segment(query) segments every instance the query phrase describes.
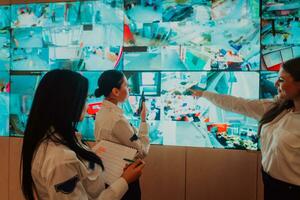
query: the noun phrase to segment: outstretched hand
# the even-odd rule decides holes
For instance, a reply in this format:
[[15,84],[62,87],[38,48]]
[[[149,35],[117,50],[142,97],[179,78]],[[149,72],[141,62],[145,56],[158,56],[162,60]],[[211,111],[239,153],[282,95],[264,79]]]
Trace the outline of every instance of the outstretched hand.
[[197,97],[201,97],[203,95],[203,91],[199,90],[197,90],[189,88],[188,91],[192,92],[192,96]]

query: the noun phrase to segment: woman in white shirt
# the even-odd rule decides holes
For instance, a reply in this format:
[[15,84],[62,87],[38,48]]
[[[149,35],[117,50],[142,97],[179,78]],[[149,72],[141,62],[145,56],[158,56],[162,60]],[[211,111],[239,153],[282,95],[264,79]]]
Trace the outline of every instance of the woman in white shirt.
[[205,91],[201,91],[191,90],[194,96],[203,97],[220,107],[224,109],[242,114],[256,119],[260,121],[259,129],[259,133],[261,141],[262,165],[262,170],[264,186],[264,196],[265,200],[273,200],[278,199],[293,200],[300,199],[300,112],[300,58],[295,58],[284,63],[279,72],[279,77],[275,85],[278,90],[278,95],[276,100],[249,100],[225,95],[221,95]]
[[140,160],[127,168],[119,179],[106,189],[102,175],[104,168],[101,159],[78,139],[77,139],[75,130],[78,122],[83,120],[86,109],[85,103],[88,93],[88,80],[78,73],[67,70],[54,70],[47,73],[42,79],[36,91],[24,135],[22,151],[22,190],[26,200],[32,200],[36,199],[43,200],[100,200],[120,200],[128,188],[128,184],[136,180],[141,174],[144,163]]
[[[115,70],[108,70],[103,72],[100,76],[98,80],[98,87],[95,91],[95,96],[99,97],[103,95],[105,98],[101,108],[96,115],[95,130],[95,137],[97,142],[101,141],[102,139],[111,141],[134,148],[138,150],[137,158],[143,158],[147,155],[150,146],[149,142],[148,133],[148,125],[146,122],[146,110],[144,102],[143,107],[140,114],[141,120],[139,130],[132,126],[129,122],[125,117],[122,110],[118,105],[128,99],[129,92],[127,80],[125,76],[122,72]],[[131,184],[128,192],[124,195],[123,200],[127,199],[132,200],[140,199],[141,197],[139,182],[138,181]]]

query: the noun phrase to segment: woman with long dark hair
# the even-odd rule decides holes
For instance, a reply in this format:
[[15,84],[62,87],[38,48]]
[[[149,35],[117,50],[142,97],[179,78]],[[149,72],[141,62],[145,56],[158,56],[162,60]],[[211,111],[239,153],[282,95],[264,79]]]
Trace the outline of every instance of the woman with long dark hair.
[[[119,71],[115,70],[108,70],[103,72],[100,76],[98,80],[98,87],[95,91],[95,97],[105,96],[105,99],[101,108],[96,115],[95,129],[95,133],[96,141],[107,140],[115,142],[127,146],[132,147],[138,150],[137,158],[143,158],[147,155],[150,146],[148,134],[148,125],[146,121],[146,108],[144,102],[140,113],[141,121],[139,130],[132,126],[126,118],[122,110],[119,106],[123,102],[128,99],[129,94],[129,90],[128,86],[127,79],[123,73]],[[136,200],[141,199],[141,195],[140,186],[138,181],[137,181],[129,185],[129,189],[122,199],[123,200]]]
[[273,100],[249,100],[225,95],[221,95],[205,91],[201,91],[191,90],[196,97],[204,97],[216,105],[224,109],[251,117],[259,120],[259,134],[261,141],[262,165],[262,171],[264,186],[264,200],[271,200],[281,199],[290,200],[295,200],[300,198],[300,111],[300,57],[288,61],[283,64],[279,72],[279,76],[275,85],[278,91],[278,96]]
[[40,199],[44,200],[77,199],[83,200],[98,199],[120,199],[128,188],[128,184],[136,180],[141,174],[144,163],[139,161],[128,167],[120,178],[106,189],[102,175],[104,168],[101,159],[79,140],[76,136],[76,127],[78,122],[83,120],[86,108],[85,104],[88,92],[88,80],[78,73],[67,70],[54,70],[47,73],[42,79],[35,93],[27,124],[24,135],[21,163],[22,167],[22,190],[26,200]]

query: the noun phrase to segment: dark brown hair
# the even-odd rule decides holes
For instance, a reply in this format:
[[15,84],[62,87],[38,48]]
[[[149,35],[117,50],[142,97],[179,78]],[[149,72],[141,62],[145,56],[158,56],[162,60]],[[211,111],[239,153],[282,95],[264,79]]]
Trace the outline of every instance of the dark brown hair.
[[106,70],[108,71],[104,71],[100,76],[98,80],[98,88],[96,89],[94,93],[96,97],[99,97],[103,95],[106,97],[112,92],[113,88],[116,88],[120,89],[123,82],[123,80],[125,76],[121,71],[113,70]]

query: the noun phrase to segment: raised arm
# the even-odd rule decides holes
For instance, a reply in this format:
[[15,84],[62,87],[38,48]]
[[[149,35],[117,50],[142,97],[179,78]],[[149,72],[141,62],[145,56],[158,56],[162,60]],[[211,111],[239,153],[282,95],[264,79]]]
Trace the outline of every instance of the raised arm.
[[237,113],[253,118],[257,120],[260,120],[264,113],[271,108],[274,102],[271,100],[253,100],[236,97],[228,95],[219,94],[211,92],[206,91],[190,90],[192,91],[194,96],[201,97],[205,98],[217,106],[225,110]]

